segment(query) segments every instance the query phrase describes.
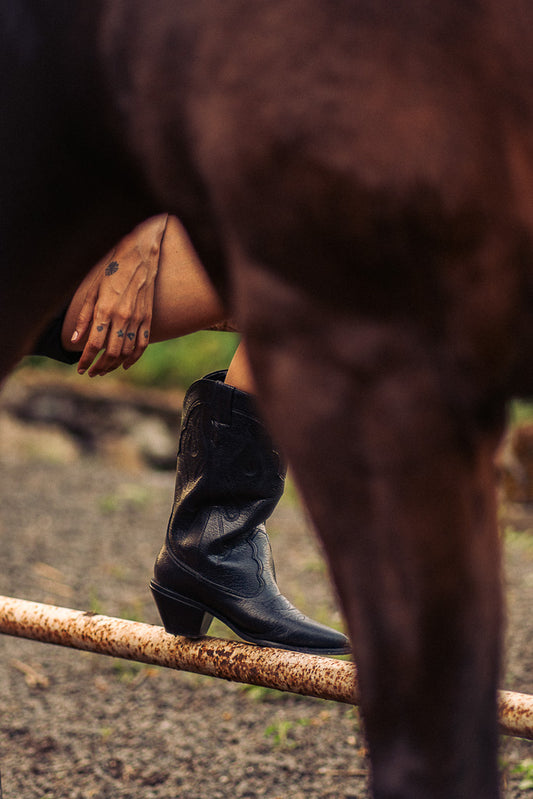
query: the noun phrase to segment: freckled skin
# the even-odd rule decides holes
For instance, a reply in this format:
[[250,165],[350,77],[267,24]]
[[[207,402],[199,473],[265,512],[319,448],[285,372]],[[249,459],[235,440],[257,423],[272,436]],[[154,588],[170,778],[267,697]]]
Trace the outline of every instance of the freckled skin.
[[424,0],[396,3],[343,0],[226,0],[97,1],[77,4],[62,0],[51,10],[23,1],[0,10],[5,42],[0,54],[3,147],[0,152],[2,300],[0,370],[4,375],[27,348],[47,313],[59,307],[78,279],[136,223],[160,211],[175,213],[183,222],[200,257],[244,330],[263,408],[292,465],[324,546],[349,628],[359,672],[376,799],[497,799],[495,695],[499,677],[501,623],[500,566],[492,459],[503,427],[505,403],[513,395],[531,392],[533,176],[533,10],[527,0],[430,3]]

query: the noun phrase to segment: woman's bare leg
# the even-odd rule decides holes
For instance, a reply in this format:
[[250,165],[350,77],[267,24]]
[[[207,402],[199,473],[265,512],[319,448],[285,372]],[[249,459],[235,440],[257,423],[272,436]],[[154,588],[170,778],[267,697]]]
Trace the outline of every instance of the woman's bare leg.
[[243,342],[241,342],[238,347],[229,366],[225,380],[225,383],[230,385],[243,391],[251,394],[255,394],[255,387],[250,368],[247,351]]

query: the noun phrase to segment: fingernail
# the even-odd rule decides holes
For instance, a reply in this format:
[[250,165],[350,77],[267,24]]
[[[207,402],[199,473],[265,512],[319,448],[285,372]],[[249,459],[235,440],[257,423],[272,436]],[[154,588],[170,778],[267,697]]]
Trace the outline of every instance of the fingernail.
[[78,369],[78,374],[82,375],[84,374],[86,370],[84,369]]
[[73,343],[77,341],[79,337],[79,334],[77,330],[75,330],[71,338],[71,343]]

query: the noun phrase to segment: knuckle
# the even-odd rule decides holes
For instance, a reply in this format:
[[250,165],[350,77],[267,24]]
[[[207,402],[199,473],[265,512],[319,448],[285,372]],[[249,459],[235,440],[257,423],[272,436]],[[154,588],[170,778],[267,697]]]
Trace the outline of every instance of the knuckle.
[[113,313],[114,305],[113,301],[109,299],[101,299],[98,303],[96,310],[95,317],[99,320],[108,320]]
[[129,321],[130,317],[129,313],[128,313],[123,309],[117,309],[117,311],[115,314],[115,321],[123,327],[125,327]]

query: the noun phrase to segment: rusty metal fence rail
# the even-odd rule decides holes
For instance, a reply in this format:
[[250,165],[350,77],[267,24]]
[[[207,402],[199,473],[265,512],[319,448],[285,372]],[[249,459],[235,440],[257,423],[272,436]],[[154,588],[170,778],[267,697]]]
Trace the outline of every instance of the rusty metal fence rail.
[[[255,646],[243,643],[207,637],[197,640],[167,634],[162,627],[9,597],[0,596],[0,633],[205,675],[237,682],[263,686],[283,691],[352,704],[358,704],[357,672],[353,663],[335,659]],[[533,740],[533,696],[502,690],[499,695],[499,722],[501,733]]]

